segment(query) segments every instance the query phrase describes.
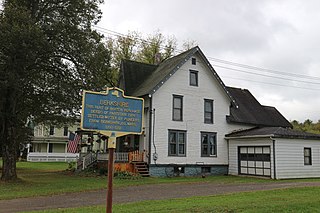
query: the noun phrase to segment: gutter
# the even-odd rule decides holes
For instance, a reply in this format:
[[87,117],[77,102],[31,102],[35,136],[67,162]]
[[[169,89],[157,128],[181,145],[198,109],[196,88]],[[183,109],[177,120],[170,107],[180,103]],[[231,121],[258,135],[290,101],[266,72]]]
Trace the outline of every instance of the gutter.
[[240,139],[255,138],[271,138],[276,136],[273,134],[269,134],[271,135],[260,135],[244,136],[240,136],[228,137],[228,136],[224,138],[228,140],[229,139]]

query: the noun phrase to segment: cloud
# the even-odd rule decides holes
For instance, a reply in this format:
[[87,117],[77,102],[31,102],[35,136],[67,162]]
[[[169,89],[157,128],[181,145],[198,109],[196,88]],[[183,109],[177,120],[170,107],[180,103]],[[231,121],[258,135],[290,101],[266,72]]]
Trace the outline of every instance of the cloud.
[[[257,74],[272,75],[273,78],[260,75],[254,75],[229,69],[224,69],[214,66],[218,62],[210,61],[227,85],[237,87],[248,88],[263,104],[277,107],[289,119],[305,120],[309,118],[315,120],[320,119],[319,105],[320,85],[320,76],[319,72],[320,64],[320,51],[318,43],[320,32],[318,28],[320,1],[314,0],[244,0],[240,1],[222,0],[204,0],[200,1],[182,0],[165,0],[159,1],[137,0],[133,1],[115,0],[108,0],[103,8],[103,21],[99,26],[126,34],[130,30],[136,30],[146,35],[159,30],[165,35],[174,35],[180,43],[188,39],[196,41],[207,57],[211,57],[287,73],[286,76],[254,69],[249,70],[242,67],[233,66],[232,68],[253,72]],[[316,76],[313,78],[302,78],[302,75]],[[299,81],[313,82],[315,84],[293,81],[294,79]],[[227,64],[218,64],[225,66],[232,67]],[[293,79],[289,81],[281,78]]]

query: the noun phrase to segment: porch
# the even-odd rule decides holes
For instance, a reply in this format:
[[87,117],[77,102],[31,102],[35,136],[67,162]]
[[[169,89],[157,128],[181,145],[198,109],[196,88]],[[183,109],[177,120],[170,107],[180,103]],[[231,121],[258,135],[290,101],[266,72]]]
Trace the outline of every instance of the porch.
[[[149,172],[147,163],[145,161],[146,157],[146,155],[145,151],[141,152],[137,150],[138,151],[126,152],[115,152],[114,155],[114,171],[126,171],[134,173],[138,173],[142,176],[149,176]],[[81,153],[77,164],[77,168],[83,170],[84,170],[91,167],[97,164],[97,168],[107,168],[108,158],[109,160],[109,154],[107,153]]]

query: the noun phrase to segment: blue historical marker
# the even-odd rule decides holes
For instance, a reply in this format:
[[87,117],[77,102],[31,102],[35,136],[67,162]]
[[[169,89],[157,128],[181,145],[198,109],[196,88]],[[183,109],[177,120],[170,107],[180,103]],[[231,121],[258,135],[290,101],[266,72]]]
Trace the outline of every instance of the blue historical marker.
[[141,134],[142,130],[143,111],[144,105],[144,101],[142,98],[138,98],[125,96],[123,91],[117,88],[113,88],[108,90],[105,92],[100,92],[84,91],[83,96],[81,127],[84,130],[111,132],[118,132],[128,134],[132,133]]

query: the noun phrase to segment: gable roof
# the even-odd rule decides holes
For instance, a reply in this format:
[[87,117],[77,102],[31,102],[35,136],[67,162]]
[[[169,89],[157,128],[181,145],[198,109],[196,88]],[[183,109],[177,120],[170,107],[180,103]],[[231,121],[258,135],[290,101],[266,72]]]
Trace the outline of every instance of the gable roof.
[[227,89],[235,100],[239,106],[238,108],[231,106],[230,109],[230,116],[227,116],[227,121],[231,123],[237,123],[253,125],[262,126],[269,126],[288,127],[292,127],[291,123],[275,108],[270,106],[264,106],[260,104],[250,92],[249,90],[245,89],[235,88],[231,87],[227,87]]
[[[122,61],[121,70],[121,74],[119,87],[126,91],[127,95],[142,97],[140,96],[151,95],[157,91],[175,72],[195,54],[198,53],[208,67],[223,89],[232,102],[232,104],[237,108],[237,103],[226,88],[226,87],[220,78],[207,59],[198,46],[195,47],[180,54],[171,58],[167,59],[158,65],[151,65],[138,62],[127,61],[127,60]],[[134,80],[138,78],[137,82]],[[126,82],[131,82],[129,84]]]
[[140,85],[144,83],[145,79],[146,79],[157,69],[158,65],[155,65],[138,62],[129,60],[122,60],[120,69],[121,71],[119,79],[119,88],[123,89],[124,90],[126,95],[134,95],[135,92]]
[[225,135],[228,138],[241,138],[252,137],[267,137],[280,138],[301,139],[309,139],[320,140],[320,134],[316,134],[294,130],[289,128],[277,127],[257,127],[249,129],[238,131]]

